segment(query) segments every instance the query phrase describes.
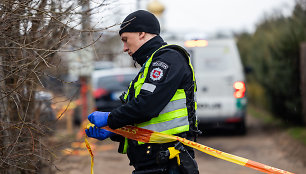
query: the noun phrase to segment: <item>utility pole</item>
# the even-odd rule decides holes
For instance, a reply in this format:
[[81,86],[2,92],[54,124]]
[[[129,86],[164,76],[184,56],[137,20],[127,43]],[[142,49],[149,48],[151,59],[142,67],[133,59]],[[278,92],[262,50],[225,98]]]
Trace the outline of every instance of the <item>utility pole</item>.
[[[80,0],[80,4],[82,8],[82,13],[81,22],[82,30],[88,30],[90,29],[90,18],[89,14],[90,4],[90,0]],[[84,31],[81,33],[81,37],[83,46],[87,45],[89,40],[88,37],[89,36],[88,32],[84,32]]]
[[306,124],[306,42],[302,42],[300,48],[301,53],[300,58],[300,76],[301,84],[300,89],[301,87],[302,101],[302,112],[303,116],[304,124]]
[[139,10],[140,8],[140,0],[136,0],[136,10]]
[[[79,79],[81,84],[80,97],[82,105],[81,104],[82,116],[82,120],[86,119],[87,115],[93,111],[93,99],[92,95],[91,78],[91,72],[89,73],[82,73],[79,75]],[[90,35],[89,31],[91,27],[90,24],[90,0],[79,0],[80,5],[82,8],[82,13],[81,22],[82,30],[83,30],[81,34],[82,48],[90,43]],[[82,54],[80,55],[83,62],[87,61],[92,63],[93,65],[93,60],[91,56],[90,57],[87,50],[87,54]],[[86,50],[83,51],[86,52]]]

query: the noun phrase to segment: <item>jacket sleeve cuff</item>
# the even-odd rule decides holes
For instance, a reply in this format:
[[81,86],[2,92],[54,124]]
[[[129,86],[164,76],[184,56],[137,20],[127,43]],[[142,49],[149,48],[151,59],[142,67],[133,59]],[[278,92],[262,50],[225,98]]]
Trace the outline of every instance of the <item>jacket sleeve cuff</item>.
[[114,114],[113,116],[111,112],[108,117],[107,123],[110,128],[112,129],[116,129],[121,127],[123,126],[119,126],[114,116]]
[[112,129],[114,129],[114,127],[112,119],[112,114],[110,113],[107,120],[107,125]]

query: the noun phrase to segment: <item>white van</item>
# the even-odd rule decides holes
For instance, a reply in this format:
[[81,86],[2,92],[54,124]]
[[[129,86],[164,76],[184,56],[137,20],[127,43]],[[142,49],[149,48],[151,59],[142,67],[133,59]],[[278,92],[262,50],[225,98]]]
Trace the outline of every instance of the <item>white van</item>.
[[[218,39],[216,40],[189,40],[184,42],[184,47],[190,54],[196,77],[197,83],[197,115],[200,122],[200,128],[207,128],[207,126],[212,126],[215,128],[230,126],[236,129],[241,133],[245,133],[245,126],[246,106],[247,100],[245,94],[246,90],[244,73],[238,50],[235,41],[232,39]],[[182,42],[168,42],[171,43],[182,45]]]

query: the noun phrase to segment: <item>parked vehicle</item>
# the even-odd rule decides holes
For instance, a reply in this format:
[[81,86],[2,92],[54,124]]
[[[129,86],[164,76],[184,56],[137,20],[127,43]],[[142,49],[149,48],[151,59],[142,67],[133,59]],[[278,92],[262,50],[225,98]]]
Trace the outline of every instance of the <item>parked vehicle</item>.
[[54,131],[55,127],[55,121],[56,119],[55,112],[52,107],[52,103],[53,95],[49,92],[43,91],[39,91],[35,93],[35,112],[34,117],[42,123],[43,125],[47,126],[46,131],[46,133],[50,133],[51,135]]
[[215,40],[190,40],[183,43],[176,42],[172,42],[180,45],[184,45],[186,49],[191,55],[191,59],[195,72],[197,83],[197,115],[200,122],[200,128],[206,128],[211,127],[216,128],[233,127],[241,133],[245,133],[246,129],[245,124],[246,109],[247,99],[245,94],[246,90],[245,80],[243,68],[237,47],[235,41],[232,39],[219,39]]
[[104,70],[100,70],[94,71],[93,75],[92,76],[94,95],[96,107],[97,111],[98,110],[107,112],[112,110],[117,107],[118,107],[122,104],[119,98],[123,92],[127,91],[130,83],[134,78],[137,75],[138,71],[136,68],[114,68],[112,69]]

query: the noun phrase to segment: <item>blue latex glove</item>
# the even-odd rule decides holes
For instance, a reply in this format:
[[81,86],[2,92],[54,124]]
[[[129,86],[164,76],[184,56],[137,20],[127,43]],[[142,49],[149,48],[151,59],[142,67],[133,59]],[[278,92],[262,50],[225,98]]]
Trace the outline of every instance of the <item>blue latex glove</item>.
[[100,128],[101,127],[107,126],[107,122],[108,116],[110,112],[102,112],[96,111],[92,113],[88,116],[88,120],[95,125],[95,126]]
[[95,127],[90,127],[89,129],[85,129],[85,131],[88,137],[96,138],[96,139],[100,140],[104,140],[108,138],[113,135],[115,134],[111,132],[104,129],[102,129]]

